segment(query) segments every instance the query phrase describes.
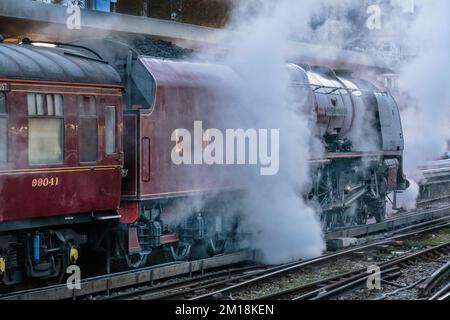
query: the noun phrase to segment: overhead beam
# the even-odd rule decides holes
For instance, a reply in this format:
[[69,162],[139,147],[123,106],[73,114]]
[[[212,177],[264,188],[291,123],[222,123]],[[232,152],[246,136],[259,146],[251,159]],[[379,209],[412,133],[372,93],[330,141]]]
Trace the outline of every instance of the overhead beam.
[[[25,34],[38,34],[50,38],[71,39],[89,36],[116,33],[147,35],[168,39],[209,43],[217,42],[219,37],[223,34],[222,30],[152,18],[113,13],[109,13],[85,9],[81,9],[81,30],[71,30],[65,25],[69,16],[66,6],[49,4],[28,0],[1,0],[0,5],[0,22],[1,32],[16,36],[20,33]],[[92,34],[93,29],[96,33]]]
[[[81,9],[81,30],[70,30],[66,24],[68,18],[67,7],[60,5],[49,4],[28,0],[0,0],[0,32],[7,36],[18,37],[26,36],[38,41],[71,41],[83,38],[101,37],[109,35],[119,36],[124,35],[136,35],[169,40],[188,48],[199,48],[223,42],[232,31],[212,28],[145,17],[103,12],[86,9]],[[387,64],[383,61],[367,54],[325,46],[320,46],[299,42],[292,42],[290,56],[294,59],[304,63],[325,65],[334,68],[374,68],[388,72]]]

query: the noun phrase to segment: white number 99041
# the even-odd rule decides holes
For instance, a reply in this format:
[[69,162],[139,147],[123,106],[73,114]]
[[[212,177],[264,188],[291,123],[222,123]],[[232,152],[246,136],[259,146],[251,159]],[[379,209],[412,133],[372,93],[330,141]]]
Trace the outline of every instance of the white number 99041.
[[59,184],[59,178],[57,177],[51,177],[47,178],[36,178],[32,179],[32,183],[31,184],[33,188],[40,187],[47,187],[58,186]]

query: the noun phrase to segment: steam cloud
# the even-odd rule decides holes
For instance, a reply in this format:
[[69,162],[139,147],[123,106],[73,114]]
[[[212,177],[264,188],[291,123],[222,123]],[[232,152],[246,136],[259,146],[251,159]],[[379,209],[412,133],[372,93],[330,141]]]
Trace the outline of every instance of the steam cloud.
[[[312,149],[317,150],[307,115],[296,113],[292,108],[293,94],[286,71],[285,64],[292,53],[290,39],[326,41],[317,37],[321,30],[310,30],[311,19],[321,14],[328,1],[285,1],[269,4],[258,1],[247,1],[236,8],[230,27],[235,31],[218,50],[222,50],[221,62],[226,64],[236,71],[243,81],[238,100],[242,105],[242,117],[252,120],[253,124],[262,128],[280,128],[280,173],[275,177],[246,177],[246,186],[249,191],[246,204],[244,225],[254,234],[252,245],[263,252],[267,262],[278,262],[320,254],[324,247],[318,215],[299,195],[307,191],[310,182],[308,161],[312,156]],[[450,117],[450,84],[448,56],[450,51],[449,24],[446,14],[450,11],[450,4],[444,0],[418,1],[419,11],[415,20],[411,23],[398,16],[392,16],[389,21],[385,21],[384,27],[395,31],[402,45],[412,51],[417,51],[415,58],[404,64],[400,70],[399,88],[411,98],[403,106],[402,117],[405,141],[404,169],[411,181],[411,186],[406,192],[398,197],[399,205],[409,209],[414,208],[419,191],[418,184],[421,178],[416,175],[417,166],[422,162],[436,158],[443,152],[450,137],[449,123]],[[346,37],[352,29],[351,23],[343,19],[332,42],[344,48],[354,41]],[[362,151],[377,144],[371,139],[359,139],[354,140]],[[355,8],[355,1],[343,1],[340,6],[342,10]],[[356,130],[362,135],[376,136],[364,130]],[[369,144],[360,143],[371,140]]]
[[417,56],[411,61],[404,65],[400,73],[399,86],[402,91],[407,92],[411,99],[402,114],[402,118],[405,141],[404,161],[405,171],[413,185],[399,197],[399,205],[409,209],[414,208],[419,191],[418,184],[421,178],[416,172],[418,165],[426,161],[433,160],[443,154],[450,139],[450,66],[449,60],[450,46],[450,24],[448,16],[450,9],[450,2],[445,0],[425,1],[418,1],[419,9],[419,14],[408,30],[406,39],[407,47],[418,52]]
[[264,263],[277,263],[320,255],[325,247],[318,213],[303,200],[302,194],[306,193],[310,185],[310,175],[308,159],[312,158],[311,151],[319,149],[312,135],[310,116],[299,112],[301,105],[295,90],[300,90],[291,86],[287,66],[291,43],[290,38],[298,33],[310,32],[309,23],[312,10],[319,7],[319,1],[291,1],[285,0],[272,3],[257,1],[247,1],[237,7],[230,26],[234,31],[219,48],[204,54],[220,56],[220,62],[232,68],[242,80],[237,92],[230,93],[235,107],[239,110],[240,122],[252,128],[273,129],[280,129],[280,172],[274,176],[261,176],[257,174],[244,174],[240,182],[247,188],[243,208],[244,216],[241,226],[242,230],[251,234],[251,246],[262,251]]

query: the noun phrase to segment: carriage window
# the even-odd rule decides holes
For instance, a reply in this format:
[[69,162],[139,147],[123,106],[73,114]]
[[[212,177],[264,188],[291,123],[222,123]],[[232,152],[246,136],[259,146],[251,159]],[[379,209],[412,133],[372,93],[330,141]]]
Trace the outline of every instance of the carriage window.
[[34,94],[28,94],[27,96],[28,114],[31,115],[36,115],[36,95]]
[[112,106],[107,106],[105,109],[105,137],[106,153],[109,154],[114,154],[116,151],[116,107]]
[[[32,93],[27,96],[29,118],[28,123],[29,146],[28,148],[30,165],[58,164],[63,163],[63,137],[64,125],[62,95],[52,95],[36,94]],[[60,112],[56,115],[56,101],[59,101]]]
[[63,116],[63,102],[62,95],[60,95],[46,94],[48,95],[31,93],[27,95],[28,111],[30,116],[34,115],[45,116],[43,115],[54,116]]
[[7,128],[6,107],[6,100],[5,95],[4,93],[0,93],[0,164],[6,163],[7,161]]
[[63,99],[62,95],[54,95],[54,99],[55,113],[56,116],[63,116]]
[[79,98],[79,154],[80,162],[93,162],[97,161],[98,151],[98,125],[97,112],[95,100],[95,97],[89,96],[83,96]]
[[48,115],[55,115],[54,109],[54,105],[53,96],[51,95],[47,95],[47,109]]
[[45,115],[44,110],[44,95],[42,94],[36,94],[32,93],[34,94],[28,94],[27,98],[29,115]]

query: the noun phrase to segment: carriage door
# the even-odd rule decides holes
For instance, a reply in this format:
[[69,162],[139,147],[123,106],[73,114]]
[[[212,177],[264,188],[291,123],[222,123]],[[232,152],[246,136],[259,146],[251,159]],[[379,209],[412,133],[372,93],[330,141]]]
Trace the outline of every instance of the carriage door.
[[79,112],[79,158],[80,164],[93,164],[97,163],[98,159],[98,114],[96,100],[95,96],[78,96]]

